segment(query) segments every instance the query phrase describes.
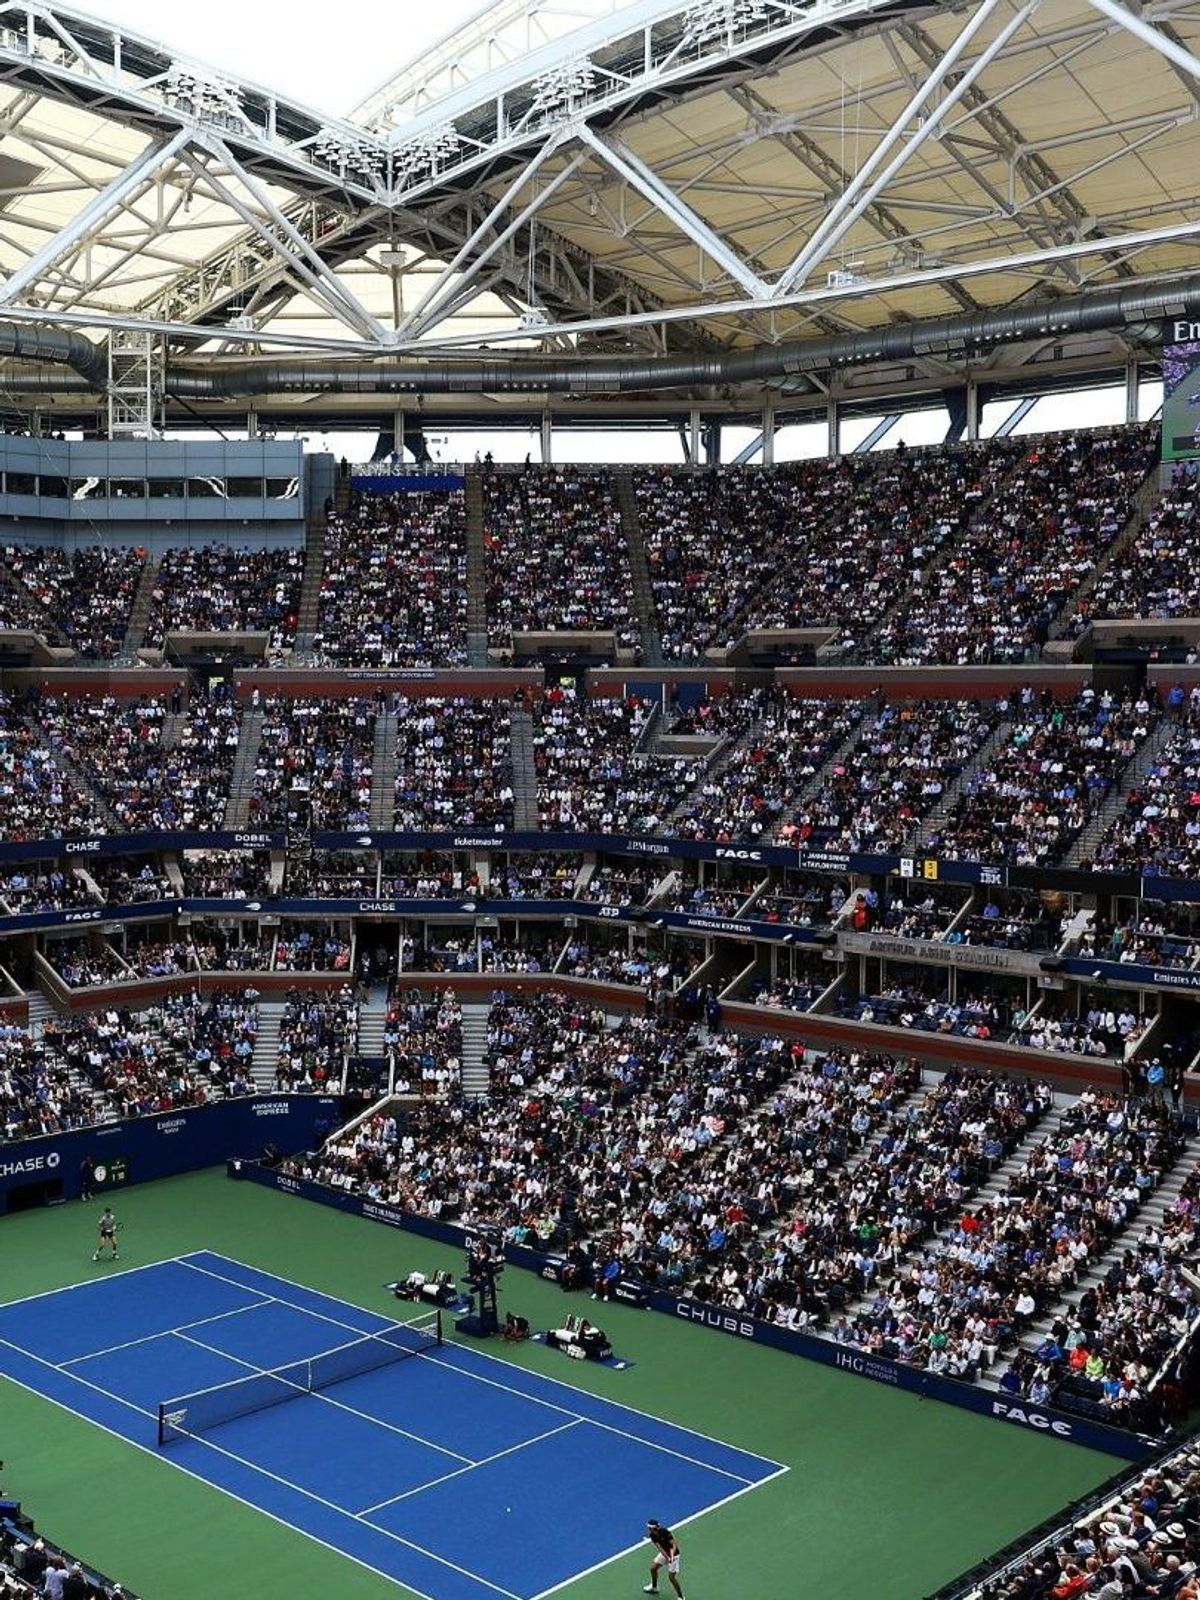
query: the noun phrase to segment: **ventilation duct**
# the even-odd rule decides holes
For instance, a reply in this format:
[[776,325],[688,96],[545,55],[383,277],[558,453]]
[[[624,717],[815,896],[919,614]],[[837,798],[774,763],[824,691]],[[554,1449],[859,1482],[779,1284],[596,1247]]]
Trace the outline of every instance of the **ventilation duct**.
[[[179,399],[200,402],[275,394],[496,393],[549,392],[585,395],[684,387],[759,384],[852,365],[889,363],[926,355],[986,349],[1034,339],[1093,332],[1200,313],[1200,276],[1163,283],[1116,287],[1058,300],[743,350],[667,357],[563,359],[484,357],[456,360],[379,358],[368,363],[314,358],[201,366],[175,363],[167,374],[167,392]],[[93,389],[103,389],[107,377],[104,354],[79,334],[0,324],[0,355],[70,365]],[[7,372],[0,384],[10,395],[76,391],[77,383],[47,369]]]
[[1043,304],[1017,307],[737,351],[649,358],[477,358],[469,360],[379,360],[367,363],[304,360],[234,364],[203,370],[175,366],[168,376],[168,391],[180,398],[199,401],[284,392],[382,393],[393,392],[455,393],[555,392],[581,395],[684,387],[753,384],[849,365],[891,362],[922,355],[993,347],[1031,339],[1098,331],[1188,314],[1200,307],[1200,276],[1165,284],[1114,288]]

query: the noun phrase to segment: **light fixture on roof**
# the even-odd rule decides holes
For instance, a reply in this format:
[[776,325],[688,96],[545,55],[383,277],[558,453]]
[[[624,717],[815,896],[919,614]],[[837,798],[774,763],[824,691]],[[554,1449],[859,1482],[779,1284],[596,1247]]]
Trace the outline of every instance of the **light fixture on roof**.
[[737,37],[764,21],[769,16],[771,8],[762,0],[698,0],[697,4],[690,6],[685,14],[683,40],[685,44],[702,44],[716,39]]
[[393,177],[397,185],[419,182],[436,175],[457,156],[462,141],[455,126],[450,122],[424,132],[395,150],[392,157]]
[[827,286],[831,288],[853,287],[864,284],[868,281],[867,275],[861,270],[865,265],[864,261],[847,262],[842,268],[830,270],[827,274]]
[[230,82],[198,71],[194,67],[175,62],[166,75],[163,93],[166,101],[172,108],[206,125],[228,129],[245,128],[246,121],[238,89]]
[[534,97],[530,110],[530,119],[546,121],[565,113],[577,112],[593,97],[596,85],[596,71],[589,59],[584,57],[560,65],[533,81]]
[[356,137],[336,128],[323,127],[314,139],[312,149],[316,160],[343,178],[352,177],[380,186],[383,180],[385,165],[383,153],[377,144]]

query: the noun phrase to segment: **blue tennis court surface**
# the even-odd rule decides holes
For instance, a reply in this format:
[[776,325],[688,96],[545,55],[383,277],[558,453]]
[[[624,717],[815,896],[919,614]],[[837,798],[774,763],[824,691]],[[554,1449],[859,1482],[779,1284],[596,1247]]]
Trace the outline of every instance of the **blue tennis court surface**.
[[[197,1437],[176,1437],[158,1452],[169,1462],[432,1600],[536,1600],[640,1543],[647,1515],[677,1526],[787,1470],[770,1461],[523,1369],[464,1344],[445,1343],[408,1359],[221,1423]],[[158,1407],[164,1401],[322,1355],[366,1335],[395,1336],[396,1322],[211,1252],[195,1253],[0,1307],[0,1373],[144,1448],[156,1450]]]

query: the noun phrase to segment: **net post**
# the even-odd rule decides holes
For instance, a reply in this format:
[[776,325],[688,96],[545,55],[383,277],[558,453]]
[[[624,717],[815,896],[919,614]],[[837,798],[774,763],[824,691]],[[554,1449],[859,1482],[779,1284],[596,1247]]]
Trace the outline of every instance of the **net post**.
[[157,1409],[157,1444],[160,1449],[164,1447],[166,1442],[166,1407],[165,1403],[160,1402]]
[[436,1310],[435,1317],[435,1329],[436,1343],[439,1347],[444,1344],[443,1329],[443,1312],[440,1307]]

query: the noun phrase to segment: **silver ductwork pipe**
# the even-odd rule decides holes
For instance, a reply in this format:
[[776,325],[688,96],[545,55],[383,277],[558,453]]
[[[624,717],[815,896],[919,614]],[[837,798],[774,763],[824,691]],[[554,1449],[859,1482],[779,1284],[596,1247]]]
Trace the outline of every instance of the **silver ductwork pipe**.
[[735,351],[656,358],[579,358],[575,360],[488,357],[463,360],[379,360],[367,363],[308,360],[232,364],[203,370],[176,366],[168,376],[168,391],[179,398],[199,401],[284,392],[380,393],[389,392],[462,393],[540,391],[581,394],[764,382],[845,365],[902,360],[917,356],[1111,328],[1189,314],[1200,308],[1200,276],[1163,284],[1112,288],[1056,301],[886,327],[882,329]]
[[[69,366],[81,376],[80,392],[103,389],[107,381],[107,360],[104,352],[82,334],[27,324],[0,323],[0,357],[10,357],[29,362],[43,362]],[[64,386],[62,374],[51,369],[36,375],[44,380],[47,391],[61,390]],[[74,388],[68,379],[67,388]]]
[[[179,399],[199,402],[284,393],[488,393],[551,392],[581,395],[687,387],[762,383],[848,365],[900,361],[916,357],[1103,330],[1200,313],[1200,275],[1163,282],[1114,287],[1058,300],[742,350],[668,357],[547,359],[538,357],[347,361],[312,358],[204,366],[174,363],[167,375],[167,392]],[[67,377],[48,367],[0,374],[0,390],[15,394],[84,392],[85,387],[103,388],[107,375],[104,354],[79,334],[0,324],[0,356],[70,365],[80,377]]]

